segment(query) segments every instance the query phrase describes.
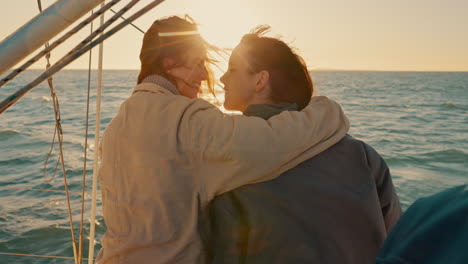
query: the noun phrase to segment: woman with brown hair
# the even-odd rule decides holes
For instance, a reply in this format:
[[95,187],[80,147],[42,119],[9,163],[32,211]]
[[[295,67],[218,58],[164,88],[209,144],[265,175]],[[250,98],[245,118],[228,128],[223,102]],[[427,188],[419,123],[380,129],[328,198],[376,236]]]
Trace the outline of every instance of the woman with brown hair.
[[132,94],[121,106],[118,114],[107,127],[102,139],[100,176],[104,216],[107,228],[98,257],[98,263],[201,263],[205,261],[203,242],[200,236],[199,214],[214,197],[243,185],[271,179],[338,142],[348,131],[349,123],[340,106],[335,102],[325,97],[313,98],[302,112],[293,111],[280,114],[268,120],[252,117],[226,115],[213,105],[201,99],[196,98],[202,84],[213,87],[209,66],[209,52],[214,49],[197,33],[197,27],[192,21],[178,17],[171,17],[155,21],[144,37],[140,58],[142,65],[137,85]]
[[145,35],[142,48],[140,53],[141,69],[138,79],[138,84],[146,81],[150,82],[155,75],[162,76],[178,88],[172,92],[191,98],[196,98],[202,81],[206,81],[208,91],[214,94],[214,77],[209,65],[214,63],[214,60],[208,57],[213,52],[219,52],[220,49],[206,42],[199,34],[197,30],[197,26],[188,15],[183,19],[175,16],[165,19],[155,21]]

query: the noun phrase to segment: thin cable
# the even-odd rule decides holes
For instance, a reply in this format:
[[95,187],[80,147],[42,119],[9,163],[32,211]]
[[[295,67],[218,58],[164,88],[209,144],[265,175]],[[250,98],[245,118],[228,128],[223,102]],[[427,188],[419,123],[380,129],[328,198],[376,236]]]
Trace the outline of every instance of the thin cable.
[[[135,24],[131,23],[129,24],[132,26],[142,33],[145,34],[145,32],[137,26]],[[119,17],[122,18],[125,22],[127,19],[123,16]],[[115,14],[117,13],[112,9],[109,10]]]
[[59,147],[60,151],[60,158],[59,160],[61,165],[64,183],[65,191],[67,202],[68,213],[70,226],[71,235],[73,250],[75,258],[75,263],[77,263],[77,252],[76,241],[73,227],[73,223],[71,206],[69,194],[68,184],[66,171],[64,163],[63,146],[63,133],[60,122],[59,110],[59,106],[57,97],[55,95],[54,106],[54,110],[56,122],[57,126],[56,126],[58,138]]
[[[75,259],[75,263],[77,264],[78,257],[77,254],[76,241],[74,233],[73,225],[72,212],[70,202],[70,198],[66,173],[64,162],[63,147],[63,133],[60,121],[60,112],[58,99],[54,91],[53,80],[50,75],[47,81],[49,86],[54,107],[55,127],[53,143],[54,141],[56,133],[58,137],[59,149],[60,157],[57,163],[58,164],[59,160],[62,166],[62,171],[64,179],[64,183],[65,191],[67,202],[68,212],[70,227],[72,243],[73,251]],[[47,61],[46,69],[50,69],[50,52],[47,52],[45,56]],[[40,13],[42,11],[41,0],[37,0]],[[45,43],[45,49],[47,50],[49,47],[48,43]],[[53,149],[53,144],[51,149]]]
[[[98,172],[98,161],[100,153],[99,144],[100,126],[101,120],[100,116],[101,112],[101,105],[102,83],[103,57],[103,42],[101,42],[99,46],[98,74],[97,82],[96,101],[96,110],[95,133],[95,139],[94,143],[95,149],[94,155],[93,174],[92,196],[91,205],[90,228],[89,241],[88,264],[93,264],[94,256],[95,227],[96,211],[97,182]],[[100,19],[101,26],[104,22],[104,13]]]
[[108,27],[114,22],[117,20],[125,13],[129,10],[141,0],[132,0],[126,5],[118,12],[107,21],[101,26],[86,38],[76,46],[69,52],[68,52],[66,56],[57,62],[56,64],[60,63],[68,57],[71,56],[76,53],[83,49],[86,45],[98,35],[102,33]]
[[42,12],[42,7],[41,0],[37,0],[39,11]]
[[[53,83],[52,77],[51,77],[47,79],[51,95],[52,100],[54,105],[54,113],[58,111],[58,114],[55,114],[55,117],[59,116],[57,117],[59,118],[55,118],[56,122],[55,123],[55,127],[53,137],[51,143],[50,149],[48,153],[47,157],[44,163],[44,179],[47,181],[51,182],[56,176],[57,171],[59,163],[60,163],[60,159],[58,158],[54,169],[52,177],[49,179],[47,179],[47,164],[52,154],[55,144],[55,140],[57,135],[57,131],[61,131],[61,121],[59,104],[57,96],[55,93]],[[45,57],[47,61],[46,69],[49,69],[51,65],[50,62],[50,52],[46,53]],[[47,50],[48,43],[46,43],[46,48]],[[62,152],[62,149],[60,149],[60,152]],[[40,2],[40,0],[37,1]]]
[[[92,53],[92,49],[90,49],[89,52],[88,75],[87,101],[86,112],[85,138],[84,147],[84,156],[83,169],[82,186],[81,209],[80,229],[79,238],[79,255],[78,263],[82,264],[82,253],[83,235],[84,213],[84,203],[86,183],[87,151],[88,138],[89,118],[90,91],[91,89],[91,75]],[[91,35],[93,31],[93,23],[91,23],[90,28]]]
[[54,145],[55,145],[55,141],[57,129],[54,129],[54,133],[52,139],[50,148],[47,156],[45,161],[44,162],[44,166],[43,170],[44,178],[46,181],[50,182],[55,178],[57,171],[57,169],[59,164],[59,160],[58,158],[53,172],[53,176],[49,179],[47,179],[47,164],[52,154]]

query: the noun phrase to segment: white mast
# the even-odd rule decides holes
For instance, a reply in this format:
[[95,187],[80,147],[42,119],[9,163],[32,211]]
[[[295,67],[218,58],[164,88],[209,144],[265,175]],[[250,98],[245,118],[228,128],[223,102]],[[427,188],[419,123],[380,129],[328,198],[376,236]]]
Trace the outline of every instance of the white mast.
[[5,39],[0,44],[0,75],[14,66],[24,58],[39,48],[74,22],[87,13],[104,0],[59,0]]

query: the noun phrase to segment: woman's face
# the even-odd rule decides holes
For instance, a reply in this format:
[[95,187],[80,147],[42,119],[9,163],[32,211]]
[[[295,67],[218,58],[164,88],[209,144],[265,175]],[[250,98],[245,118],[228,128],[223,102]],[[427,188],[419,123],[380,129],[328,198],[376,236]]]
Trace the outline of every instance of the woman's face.
[[205,65],[206,59],[206,51],[202,50],[198,50],[200,51],[188,53],[185,57],[185,62],[182,66],[170,67],[166,72],[175,79],[177,89],[179,90],[180,94],[189,98],[197,98],[198,92],[199,92],[202,81],[207,81],[208,75]]
[[224,75],[220,79],[224,86],[225,96],[224,107],[228,110],[244,111],[251,102],[254,97],[256,89],[256,84],[258,80],[257,74],[251,72],[249,63],[248,63],[244,45],[238,45],[233,51],[230,57],[228,69]]

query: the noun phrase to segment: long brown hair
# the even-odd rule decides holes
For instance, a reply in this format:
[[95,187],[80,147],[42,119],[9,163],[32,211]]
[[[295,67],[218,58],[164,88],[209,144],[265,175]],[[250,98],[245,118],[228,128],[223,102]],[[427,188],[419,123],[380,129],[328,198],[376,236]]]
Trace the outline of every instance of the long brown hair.
[[170,81],[175,84],[174,78],[167,74],[163,64],[164,58],[171,58],[176,64],[171,67],[179,66],[185,64],[184,57],[189,51],[200,48],[207,52],[207,59],[205,64],[205,68],[208,74],[207,85],[208,90],[214,95],[214,86],[215,82],[213,72],[210,65],[217,62],[210,57],[210,52],[218,52],[220,49],[210,44],[206,41],[197,33],[198,29],[197,25],[192,18],[187,15],[183,18],[177,16],[173,16],[157,20],[153,23],[144,36],[143,42],[140,54],[141,67],[137,83],[141,83],[147,76],[154,74],[161,75]]
[[268,37],[262,36],[271,28],[266,25],[262,25],[253,29],[250,33],[243,36],[239,45],[245,45],[247,56],[246,57],[252,69],[255,73],[265,70],[270,73],[271,98],[275,103],[296,103],[299,107],[299,109],[303,109],[309,102],[313,92],[313,84],[306,65],[303,59],[297,54],[284,42],[277,38]]

